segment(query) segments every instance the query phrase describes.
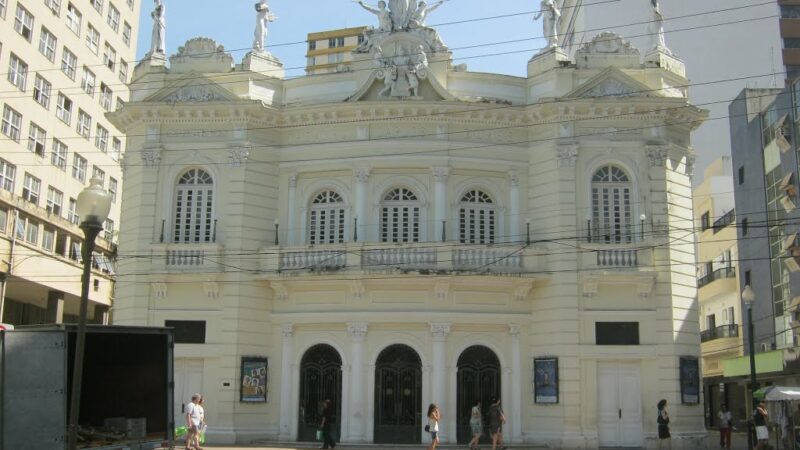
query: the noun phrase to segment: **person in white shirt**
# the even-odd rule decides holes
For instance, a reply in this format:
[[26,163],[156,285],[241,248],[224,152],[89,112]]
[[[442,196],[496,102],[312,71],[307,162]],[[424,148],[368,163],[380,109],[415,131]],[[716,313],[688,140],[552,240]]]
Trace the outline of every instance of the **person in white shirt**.
[[201,394],[192,394],[191,401],[185,408],[186,418],[186,422],[188,430],[186,440],[185,450],[190,450],[194,448],[195,443],[195,439],[199,439],[199,432],[201,421],[199,402],[201,398]]
[[718,414],[719,421],[720,441],[720,448],[730,450],[731,448],[732,415],[732,414],[728,407],[724,404],[723,404]]

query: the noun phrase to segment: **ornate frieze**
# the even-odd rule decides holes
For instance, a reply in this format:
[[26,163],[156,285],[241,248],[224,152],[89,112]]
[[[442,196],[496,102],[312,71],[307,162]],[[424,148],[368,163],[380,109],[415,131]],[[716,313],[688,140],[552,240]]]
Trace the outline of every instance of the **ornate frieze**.
[[647,155],[649,162],[649,167],[665,167],[668,154],[668,147],[664,146],[648,146]]
[[431,169],[435,182],[440,183],[446,183],[448,176],[450,172],[450,167],[432,167]]
[[355,339],[363,339],[366,337],[368,330],[368,323],[364,322],[352,322],[347,324],[347,331],[350,336]]
[[556,148],[556,157],[558,161],[558,168],[566,168],[575,167],[577,161],[578,155],[578,144],[565,144],[563,145],[558,145]]
[[249,149],[240,147],[229,149],[229,153],[230,167],[235,168],[244,167],[248,160],[250,154]]
[[445,339],[449,335],[451,328],[451,323],[430,323],[430,329],[431,333],[434,339]]
[[167,284],[161,280],[157,282],[152,282],[151,287],[153,295],[156,299],[165,299],[167,296]]
[[220,294],[220,286],[218,282],[214,281],[207,281],[203,283],[204,290],[208,299],[215,299],[219,298]]
[[363,184],[368,182],[371,172],[371,168],[364,167],[354,169],[354,176],[357,182]]
[[145,168],[156,168],[160,165],[161,157],[161,148],[145,148],[140,151],[142,162],[142,166]]

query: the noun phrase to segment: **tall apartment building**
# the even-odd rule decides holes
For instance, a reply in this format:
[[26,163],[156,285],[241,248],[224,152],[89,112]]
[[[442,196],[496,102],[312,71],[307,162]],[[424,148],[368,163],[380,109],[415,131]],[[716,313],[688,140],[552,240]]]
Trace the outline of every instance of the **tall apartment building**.
[[104,116],[129,100],[127,84],[134,65],[140,0],[14,0],[0,0],[0,66],[6,74],[0,92],[1,125],[0,182],[0,322],[21,325],[72,321],[78,315],[81,281],[81,261],[80,248],[83,237],[76,213],[76,199],[92,177],[99,177],[114,199],[111,213],[97,244],[89,298],[89,319],[99,323],[107,321],[114,290],[114,272],[111,258],[115,252],[115,231],[119,223],[122,174],[120,163],[125,141],[123,135]]
[[364,42],[364,33],[367,26],[356,27],[309,33],[307,37],[308,48],[306,73],[310,75],[326,73],[335,73],[351,66],[353,62],[352,51]]
[[736,218],[730,157],[723,157],[714,161],[704,172],[703,181],[693,190],[695,220],[696,252],[698,264],[697,280],[701,335],[701,366],[703,377],[707,426],[717,426],[717,413],[721,404],[727,404],[737,419],[747,418],[744,392],[736,378],[725,378],[725,361],[743,356],[742,309],[739,299],[738,266],[739,262],[737,244]]
[[783,44],[782,53],[782,60],[787,73],[787,78],[794,79],[800,72],[800,1],[796,0],[777,0],[780,7],[780,35]]

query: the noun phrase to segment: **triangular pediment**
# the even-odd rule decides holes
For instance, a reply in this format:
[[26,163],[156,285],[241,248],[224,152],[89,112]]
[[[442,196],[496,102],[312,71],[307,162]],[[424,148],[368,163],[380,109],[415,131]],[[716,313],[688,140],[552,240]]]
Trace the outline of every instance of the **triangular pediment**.
[[185,77],[172,83],[156,92],[145,100],[149,102],[184,103],[231,101],[239,100],[236,96],[210,79],[199,74],[195,73],[188,73]]
[[607,98],[630,97],[662,97],[663,95],[641,82],[629,76],[619,69],[614,67],[610,67],[584,83],[566,95],[565,98]]

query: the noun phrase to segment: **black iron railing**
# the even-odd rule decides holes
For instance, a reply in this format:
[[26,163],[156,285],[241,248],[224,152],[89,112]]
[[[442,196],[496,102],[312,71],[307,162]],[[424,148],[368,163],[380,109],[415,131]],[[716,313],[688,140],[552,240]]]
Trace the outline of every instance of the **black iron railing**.
[[729,324],[720,326],[707,330],[701,332],[701,342],[706,342],[718,339],[725,338],[734,337],[738,337],[739,333],[737,324]]
[[724,215],[716,220],[712,226],[714,235],[720,231],[735,221],[735,209],[732,209]]
[[709,273],[702,277],[698,279],[697,284],[698,288],[705,286],[716,280],[726,278],[734,278],[736,275],[736,267],[725,267]]

